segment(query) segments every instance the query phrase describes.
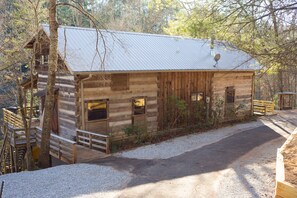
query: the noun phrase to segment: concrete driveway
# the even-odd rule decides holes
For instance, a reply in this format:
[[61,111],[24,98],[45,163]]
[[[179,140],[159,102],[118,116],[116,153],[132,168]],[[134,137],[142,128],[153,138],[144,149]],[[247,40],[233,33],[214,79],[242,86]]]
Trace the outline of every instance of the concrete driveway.
[[[164,159],[141,159],[122,157],[126,155],[115,156],[96,162],[96,164],[110,166],[120,171],[127,171],[134,176],[123,190],[121,188],[119,197],[273,197],[274,189],[275,165],[276,151],[284,142],[289,133],[293,131],[297,122],[295,118],[296,111],[291,111],[285,113],[281,112],[276,116],[264,117],[256,123],[252,123],[251,129],[243,130],[196,149],[188,151],[176,156]],[[148,147],[146,151],[148,156],[152,147]],[[218,129],[215,133],[219,133],[222,129]],[[169,148],[174,150],[174,147]]]

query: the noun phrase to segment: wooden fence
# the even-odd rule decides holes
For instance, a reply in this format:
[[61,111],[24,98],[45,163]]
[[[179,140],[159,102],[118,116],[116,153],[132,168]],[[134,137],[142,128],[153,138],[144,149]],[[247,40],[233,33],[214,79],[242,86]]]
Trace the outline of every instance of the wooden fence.
[[95,149],[98,150],[103,151],[108,154],[110,153],[109,136],[107,135],[100,134],[87,131],[78,129],[76,131],[77,136],[76,139],[77,143],[88,147],[91,149]]
[[[54,157],[67,163],[76,163],[77,159],[76,144],[76,142],[62,137],[54,134],[51,134],[50,141],[50,155],[52,155]],[[41,140],[41,131],[42,131],[40,127],[36,127],[36,135],[37,145],[40,146]]]
[[253,113],[255,114],[262,115],[273,114],[274,112],[274,106],[275,106],[273,102],[271,101],[257,100],[253,100]]

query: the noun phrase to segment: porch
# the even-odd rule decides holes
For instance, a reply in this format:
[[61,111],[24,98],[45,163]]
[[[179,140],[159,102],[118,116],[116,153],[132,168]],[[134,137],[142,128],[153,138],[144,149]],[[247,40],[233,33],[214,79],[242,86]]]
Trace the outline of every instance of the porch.
[[[88,162],[94,160],[106,157],[110,154],[109,136],[82,130],[76,128],[76,136],[75,141],[51,133],[50,140],[50,155],[55,158],[69,164]],[[26,139],[25,130],[23,126],[21,118],[18,114],[7,109],[3,109],[4,117],[4,123],[2,127],[2,132],[4,136],[3,144],[1,149],[0,158],[1,161],[0,166],[2,173],[22,171],[23,162],[26,151]],[[30,127],[30,142],[36,156],[38,156],[41,144],[41,138],[42,130],[39,126]]]

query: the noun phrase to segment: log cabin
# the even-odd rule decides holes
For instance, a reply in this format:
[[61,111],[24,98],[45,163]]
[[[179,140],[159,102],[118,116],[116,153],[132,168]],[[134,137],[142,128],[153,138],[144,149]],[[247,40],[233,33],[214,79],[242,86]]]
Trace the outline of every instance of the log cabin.
[[[173,36],[131,32],[126,32],[75,27],[60,26],[58,30],[59,39],[58,44],[59,59],[55,90],[56,95],[53,107],[54,114],[52,132],[68,139],[75,139],[75,130],[79,129],[109,135],[113,141],[124,140],[127,136],[123,129],[143,122],[147,131],[152,134],[170,127],[177,127],[184,126],[185,122],[174,121],[180,119],[178,110],[173,110],[168,101],[173,97],[183,101],[188,108],[193,110],[192,106],[198,103],[206,104],[202,111],[220,111],[224,120],[229,120],[231,111],[242,105],[237,118],[252,114],[253,84],[255,71],[259,66],[256,60],[246,53],[228,45],[224,42],[215,42],[203,39],[196,39]],[[26,48],[34,48],[35,56],[35,70],[37,74],[37,85],[38,91],[36,95],[41,98],[41,108],[43,105],[48,74],[49,34],[49,25],[42,25],[39,32],[26,44]],[[221,106],[216,106],[219,99]],[[192,116],[186,116],[186,120]]]

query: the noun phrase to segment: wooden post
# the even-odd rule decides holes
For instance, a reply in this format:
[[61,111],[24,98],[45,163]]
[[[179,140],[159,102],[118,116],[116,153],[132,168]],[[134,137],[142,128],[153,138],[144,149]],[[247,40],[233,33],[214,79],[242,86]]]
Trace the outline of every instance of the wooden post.
[[106,154],[110,154],[110,141],[108,136],[106,139]]
[[18,172],[17,159],[17,150],[14,146],[13,151],[14,165],[14,171],[17,172]]
[[89,134],[89,145],[92,150],[92,136],[93,135]]
[[[13,151],[12,146],[9,145],[10,159],[10,172],[13,173],[14,166]],[[4,162],[5,166],[5,174],[6,172],[6,161]]]
[[77,153],[76,148],[76,144],[74,144],[72,145],[73,153],[73,164],[75,164],[77,160]]
[[58,140],[58,156],[61,161],[61,142],[62,141]]

